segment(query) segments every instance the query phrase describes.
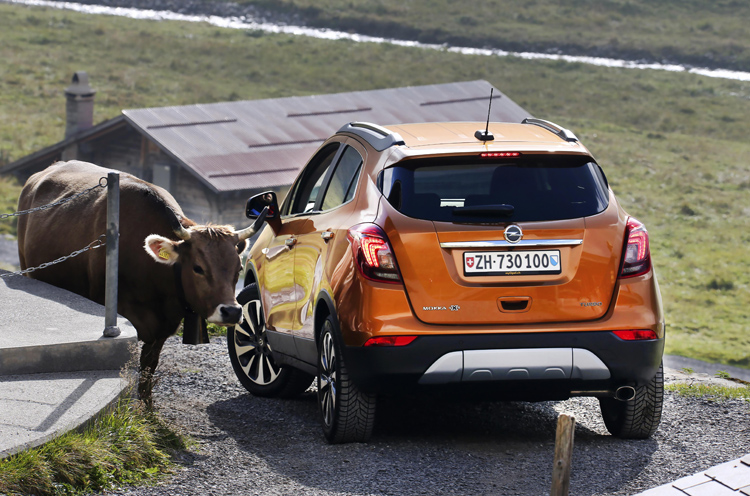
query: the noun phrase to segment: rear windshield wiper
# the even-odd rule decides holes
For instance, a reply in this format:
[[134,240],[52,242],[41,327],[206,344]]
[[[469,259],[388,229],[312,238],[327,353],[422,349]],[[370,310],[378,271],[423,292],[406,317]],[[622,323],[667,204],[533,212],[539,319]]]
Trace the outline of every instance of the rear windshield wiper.
[[511,216],[514,212],[514,206],[509,204],[499,204],[495,205],[483,205],[459,207],[453,209],[453,215],[484,217]]

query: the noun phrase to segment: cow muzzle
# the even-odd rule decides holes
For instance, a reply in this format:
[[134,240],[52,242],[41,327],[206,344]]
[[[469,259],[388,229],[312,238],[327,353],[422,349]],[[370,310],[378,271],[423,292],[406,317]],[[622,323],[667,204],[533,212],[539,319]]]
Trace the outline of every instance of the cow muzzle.
[[230,305],[221,304],[216,309],[207,319],[210,323],[221,325],[232,325],[241,323],[243,319],[242,311],[242,307],[236,304]]

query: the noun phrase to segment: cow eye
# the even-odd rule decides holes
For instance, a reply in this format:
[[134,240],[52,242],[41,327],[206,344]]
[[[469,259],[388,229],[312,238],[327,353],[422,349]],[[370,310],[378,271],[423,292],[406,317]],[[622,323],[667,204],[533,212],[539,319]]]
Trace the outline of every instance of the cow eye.
[[204,273],[204,272],[203,268],[198,265],[194,265],[193,270],[196,274],[203,275]]

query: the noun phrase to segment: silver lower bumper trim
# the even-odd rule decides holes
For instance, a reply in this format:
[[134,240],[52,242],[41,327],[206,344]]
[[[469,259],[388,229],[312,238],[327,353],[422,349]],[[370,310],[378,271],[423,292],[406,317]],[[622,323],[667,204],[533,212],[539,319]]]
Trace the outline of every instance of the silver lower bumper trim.
[[419,384],[444,384],[466,382],[515,380],[581,379],[586,380],[604,380],[610,378],[610,372],[606,365],[592,352],[578,348],[532,348],[534,349],[471,350],[450,352],[437,359],[420,378]]

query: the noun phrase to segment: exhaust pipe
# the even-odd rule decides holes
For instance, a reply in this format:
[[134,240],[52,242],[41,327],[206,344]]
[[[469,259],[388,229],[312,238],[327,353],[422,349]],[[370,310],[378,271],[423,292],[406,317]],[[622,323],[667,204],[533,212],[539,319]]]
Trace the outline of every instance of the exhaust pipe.
[[616,389],[615,394],[615,399],[622,401],[629,401],[635,398],[636,394],[635,388],[628,386],[623,386]]

